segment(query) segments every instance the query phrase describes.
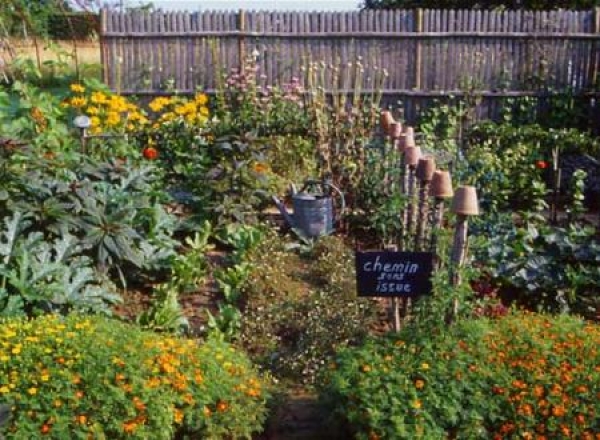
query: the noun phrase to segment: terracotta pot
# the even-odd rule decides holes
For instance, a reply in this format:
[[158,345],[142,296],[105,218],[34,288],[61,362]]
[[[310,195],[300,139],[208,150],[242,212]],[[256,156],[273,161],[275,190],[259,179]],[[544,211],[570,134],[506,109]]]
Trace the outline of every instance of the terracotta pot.
[[413,147],[417,146],[414,138],[414,135],[410,133],[406,133],[404,137],[404,148]]
[[457,214],[468,216],[472,216],[479,215],[479,209],[476,188],[472,186],[463,186],[458,188],[452,202],[451,211]]
[[449,171],[436,170],[433,176],[430,189],[430,196],[433,197],[443,199],[451,198],[454,194],[451,177]]
[[422,155],[420,147],[412,146],[411,146],[404,148],[405,160],[406,165],[413,166],[417,166]]
[[401,122],[396,121],[391,123],[389,127],[388,134],[392,139],[399,139],[402,134],[402,126]]
[[389,132],[391,124],[395,121],[390,111],[385,110],[381,112],[380,117],[380,122],[383,130],[387,135]]
[[419,180],[424,181],[431,181],[433,176],[435,172],[436,167],[435,160],[433,156],[428,155],[423,157],[419,159],[416,170],[416,176]]

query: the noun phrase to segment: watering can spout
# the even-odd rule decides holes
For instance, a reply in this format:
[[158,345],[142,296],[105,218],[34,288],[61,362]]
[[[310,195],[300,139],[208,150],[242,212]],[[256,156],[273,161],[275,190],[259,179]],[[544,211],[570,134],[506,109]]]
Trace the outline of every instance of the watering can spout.
[[288,225],[293,228],[294,226],[294,221],[293,217],[287,210],[285,206],[280,200],[277,196],[273,195],[272,199],[282,216]]

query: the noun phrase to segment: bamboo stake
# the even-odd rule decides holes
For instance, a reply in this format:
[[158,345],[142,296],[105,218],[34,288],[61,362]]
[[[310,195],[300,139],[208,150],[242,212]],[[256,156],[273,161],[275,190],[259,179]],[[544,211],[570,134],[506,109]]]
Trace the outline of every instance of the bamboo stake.
[[[399,331],[401,327],[400,304],[398,297],[391,297],[389,313],[392,323],[394,331],[397,332]],[[387,251],[395,252],[399,249],[394,245],[390,245],[385,247],[386,252]]]

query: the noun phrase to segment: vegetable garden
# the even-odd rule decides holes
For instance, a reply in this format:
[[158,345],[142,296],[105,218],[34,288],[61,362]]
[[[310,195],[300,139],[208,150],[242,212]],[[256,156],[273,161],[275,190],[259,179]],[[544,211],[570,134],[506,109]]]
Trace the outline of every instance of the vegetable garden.
[[[497,121],[474,121],[472,95],[440,102],[422,112],[414,129],[402,121],[401,108],[381,105],[384,71],[374,80],[381,88],[328,95],[320,82],[333,67],[314,62],[306,65],[304,73],[267,89],[255,60],[249,57],[239,68],[225,72],[215,94],[168,95],[147,99],[120,96],[92,76],[56,75],[53,89],[44,86],[34,65],[26,65],[0,89],[0,319],[0,433],[8,438],[272,438],[277,409],[298,390],[319,398],[322,438],[395,439],[509,439],[600,439],[600,241],[599,237],[600,139],[578,122],[576,100],[567,94],[555,95],[541,115],[536,98],[506,97]],[[357,296],[355,251],[393,249],[410,252],[430,250],[435,256],[430,292],[410,299]],[[273,204],[272,195],[291,207],[290,183],[300,184],[309,178],[327,182],[342,191],[346,207],[334,206],[335,232],[314,236],[286,223]],[[466,212],[450,201],[452,191],[436,193],[432,181],[434,172],[450,177],[456,193],[468,187],[478,196],[466,230]],[[458,229],[468,238],[457,259],[455,255]],[[354,76],[365,75],[365,62],[356,61]]]

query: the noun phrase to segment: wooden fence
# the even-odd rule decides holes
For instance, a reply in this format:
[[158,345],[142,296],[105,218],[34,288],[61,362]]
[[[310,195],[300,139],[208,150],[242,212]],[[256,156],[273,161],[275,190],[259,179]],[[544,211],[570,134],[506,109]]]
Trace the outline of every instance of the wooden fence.
[[485,99],[536,94],[542,90],[569,91],[590,96],[598,96],[600,57],[600,8],[586,11],[566,11],[408,10],[337,12],[136,12],[120,13],[103,9],[101,20],[102,57],[105,83],[124,94],[151,95],[162,94],[169,85],[182,93],[192,93],[198,85],[208,91],[215,90],[219,73],[240,66],[240,61],[253,54],[257,58],[262,80],[268,85],[285,83],[293,77],[304,77],[303,69],[309,61],[319,61],[343,70],[359,58],[369,74],[364,76],[362,88],[367,91],[372,87],[373,69],[387,70],[388,76],[383,89],[388,103],[401,99],[408,113],[413,113],[421,101],[477,90],[477,95]]

